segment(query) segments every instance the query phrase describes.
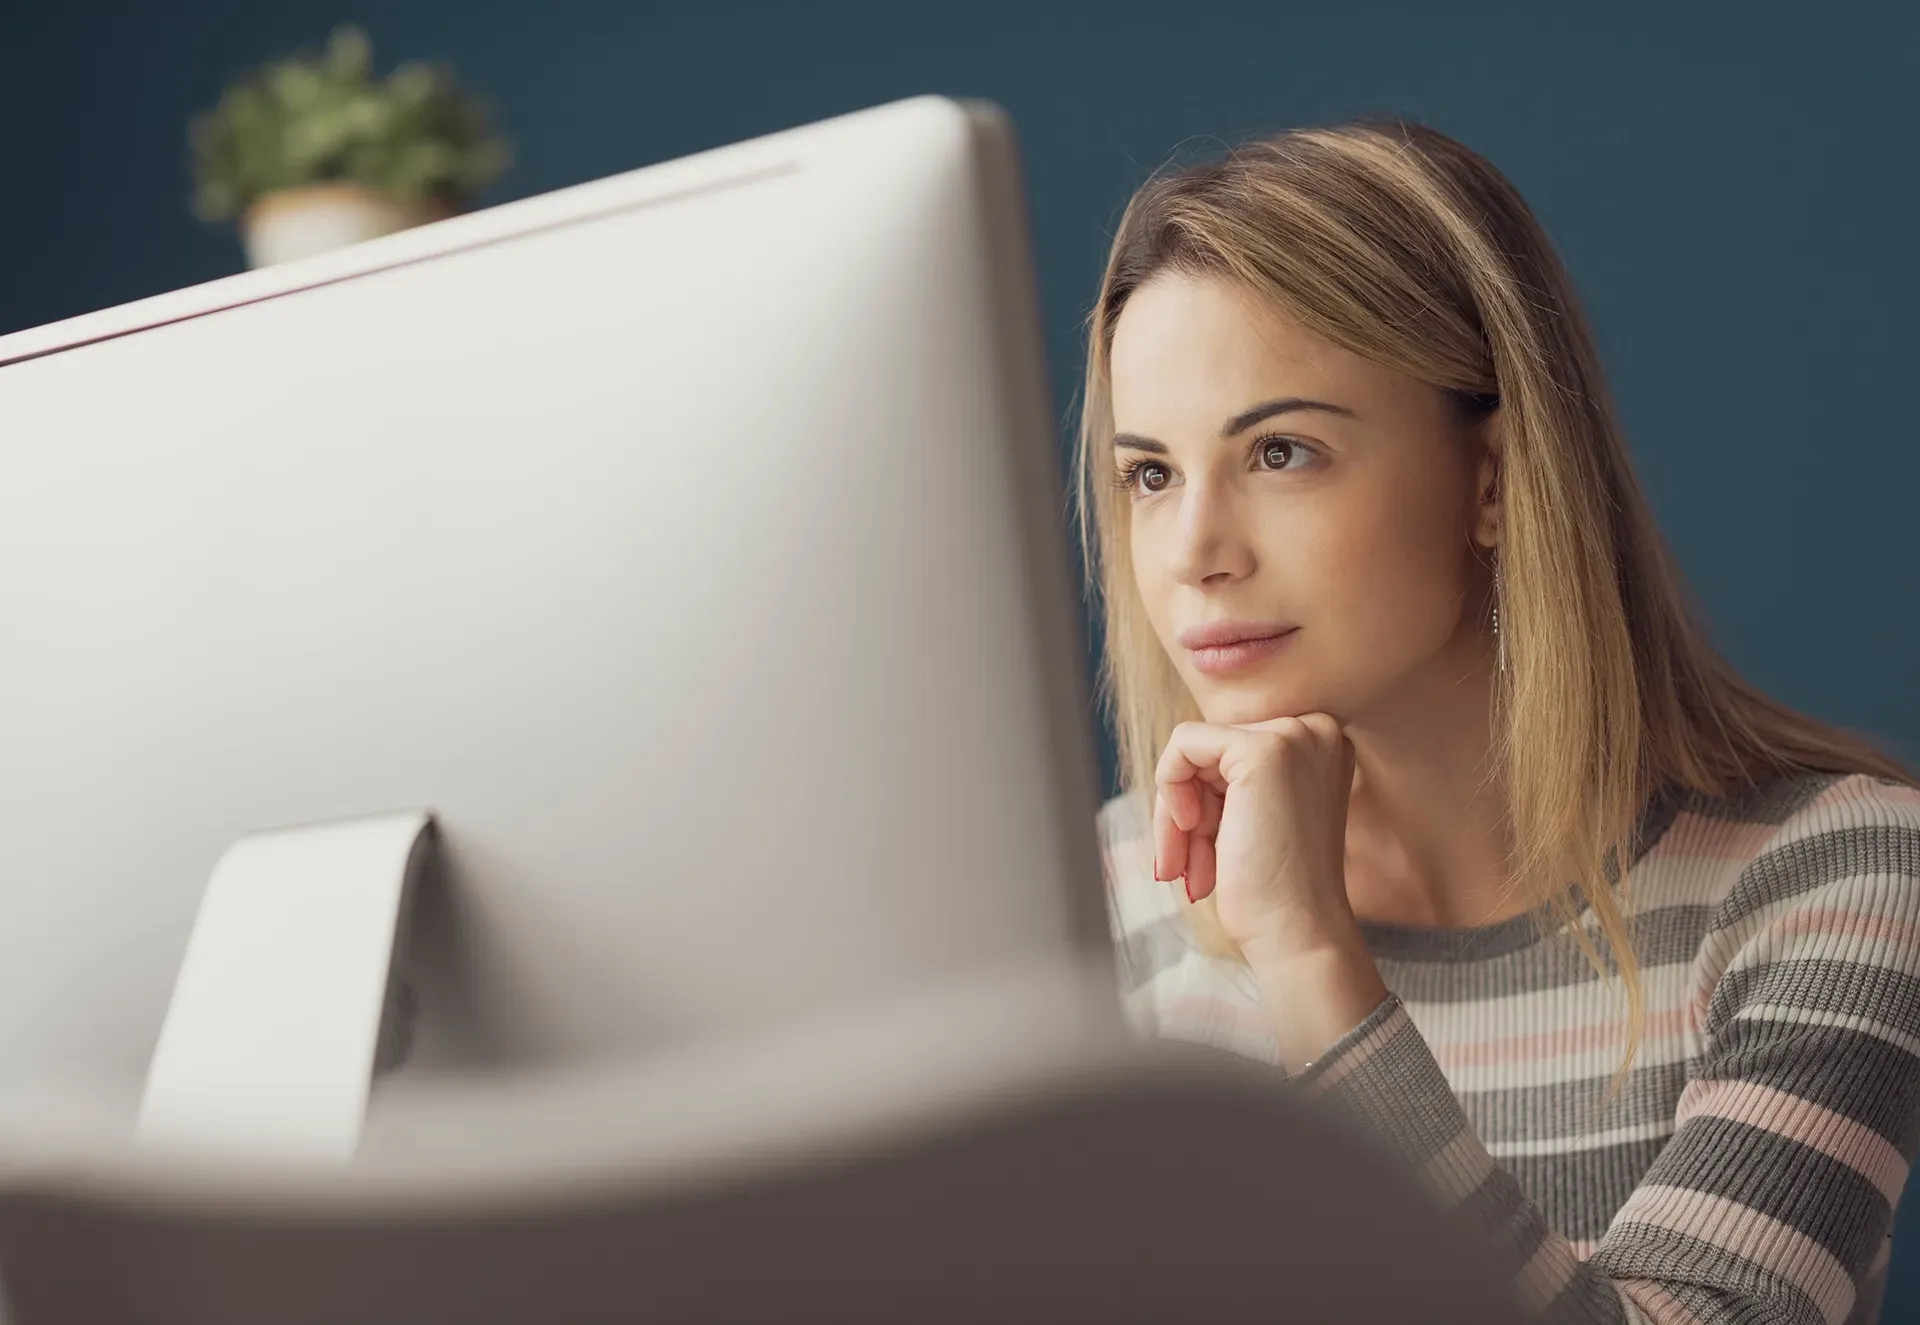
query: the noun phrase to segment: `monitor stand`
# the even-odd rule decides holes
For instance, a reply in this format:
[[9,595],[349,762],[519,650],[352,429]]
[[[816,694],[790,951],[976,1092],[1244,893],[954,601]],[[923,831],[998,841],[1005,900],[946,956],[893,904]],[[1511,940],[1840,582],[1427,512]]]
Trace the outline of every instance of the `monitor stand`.
[[251,834],[234,843],[215,865],[201,902],[145,1083],[136,1133],[142,1144],[278,1159],[345,1161],[358,1147],[372,1078],[404,1035],[405,992],[394,973],[420,872],[436,833],[430,810],[408,811]]

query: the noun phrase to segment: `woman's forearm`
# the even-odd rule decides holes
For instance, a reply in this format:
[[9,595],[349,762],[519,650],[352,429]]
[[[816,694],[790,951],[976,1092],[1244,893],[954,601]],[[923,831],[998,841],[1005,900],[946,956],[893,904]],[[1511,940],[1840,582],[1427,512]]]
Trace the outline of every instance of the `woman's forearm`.
[[1244,951],[1275,1029],[1281,1065],[1294,1073],[1315,1059],[1368,1017],[1389,996],[1387,989],[1356,928],[1351,935],[1329,935],[1325,940],[1304,946],[1289,945],[1286,951],[1254,950]]

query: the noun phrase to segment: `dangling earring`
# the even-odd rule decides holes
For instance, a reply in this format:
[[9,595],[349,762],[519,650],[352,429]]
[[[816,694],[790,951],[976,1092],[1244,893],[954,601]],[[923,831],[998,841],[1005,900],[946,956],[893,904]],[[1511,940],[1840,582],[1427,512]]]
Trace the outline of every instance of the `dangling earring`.
[[1495,599],[1492,610],[1492,631],[1496,645],[1497,663],[1497,674],[1504,675],[1505,669],[1505,649],[1500,627],[1500,614],[1499,605],[1500,587],[1498,570],[1496,566],[1495,581]]

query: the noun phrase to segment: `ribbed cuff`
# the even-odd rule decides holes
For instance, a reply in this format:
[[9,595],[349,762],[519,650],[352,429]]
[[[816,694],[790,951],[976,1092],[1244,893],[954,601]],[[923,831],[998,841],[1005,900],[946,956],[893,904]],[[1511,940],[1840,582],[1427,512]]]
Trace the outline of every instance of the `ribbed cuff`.
[[1302,1089],[1355,1119],[1424,1176],[1449,1205],[1466,1199],[1486,1181],[1493,1166],[1425,1040],[1397,998],[1391,996],[1297,1078]]
[[1389,993],[1362,1021],[1344,1035],[1318,1057],[1292,1074],[1292,1079],[1309,1093],[1320,1094],[1326,1088],[1318,1084],[1334,1066],[1359,1054],[1365,1054],[1372,1039],[1393,1017],[1402,1005],[1397,995]]

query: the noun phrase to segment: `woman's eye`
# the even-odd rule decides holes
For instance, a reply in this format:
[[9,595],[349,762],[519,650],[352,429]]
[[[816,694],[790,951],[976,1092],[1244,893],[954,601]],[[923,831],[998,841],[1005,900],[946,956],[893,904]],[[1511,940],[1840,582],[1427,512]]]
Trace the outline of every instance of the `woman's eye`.
[[1139,495],[1161,491],[1161,486],[1142,483],[1143,471],[1159,471],[1164,475],[1164,467],[1153,461],[1135,461],[1122,468],[1116,479],[1116,486],[1122,490]]
[[1304,448],[1289,440],[1276,438],[1263,442],[1260,447],[1260,455],[1263,462],[1277,469],[1283,469],[1289,466],[1295,458],[1299,456]]

